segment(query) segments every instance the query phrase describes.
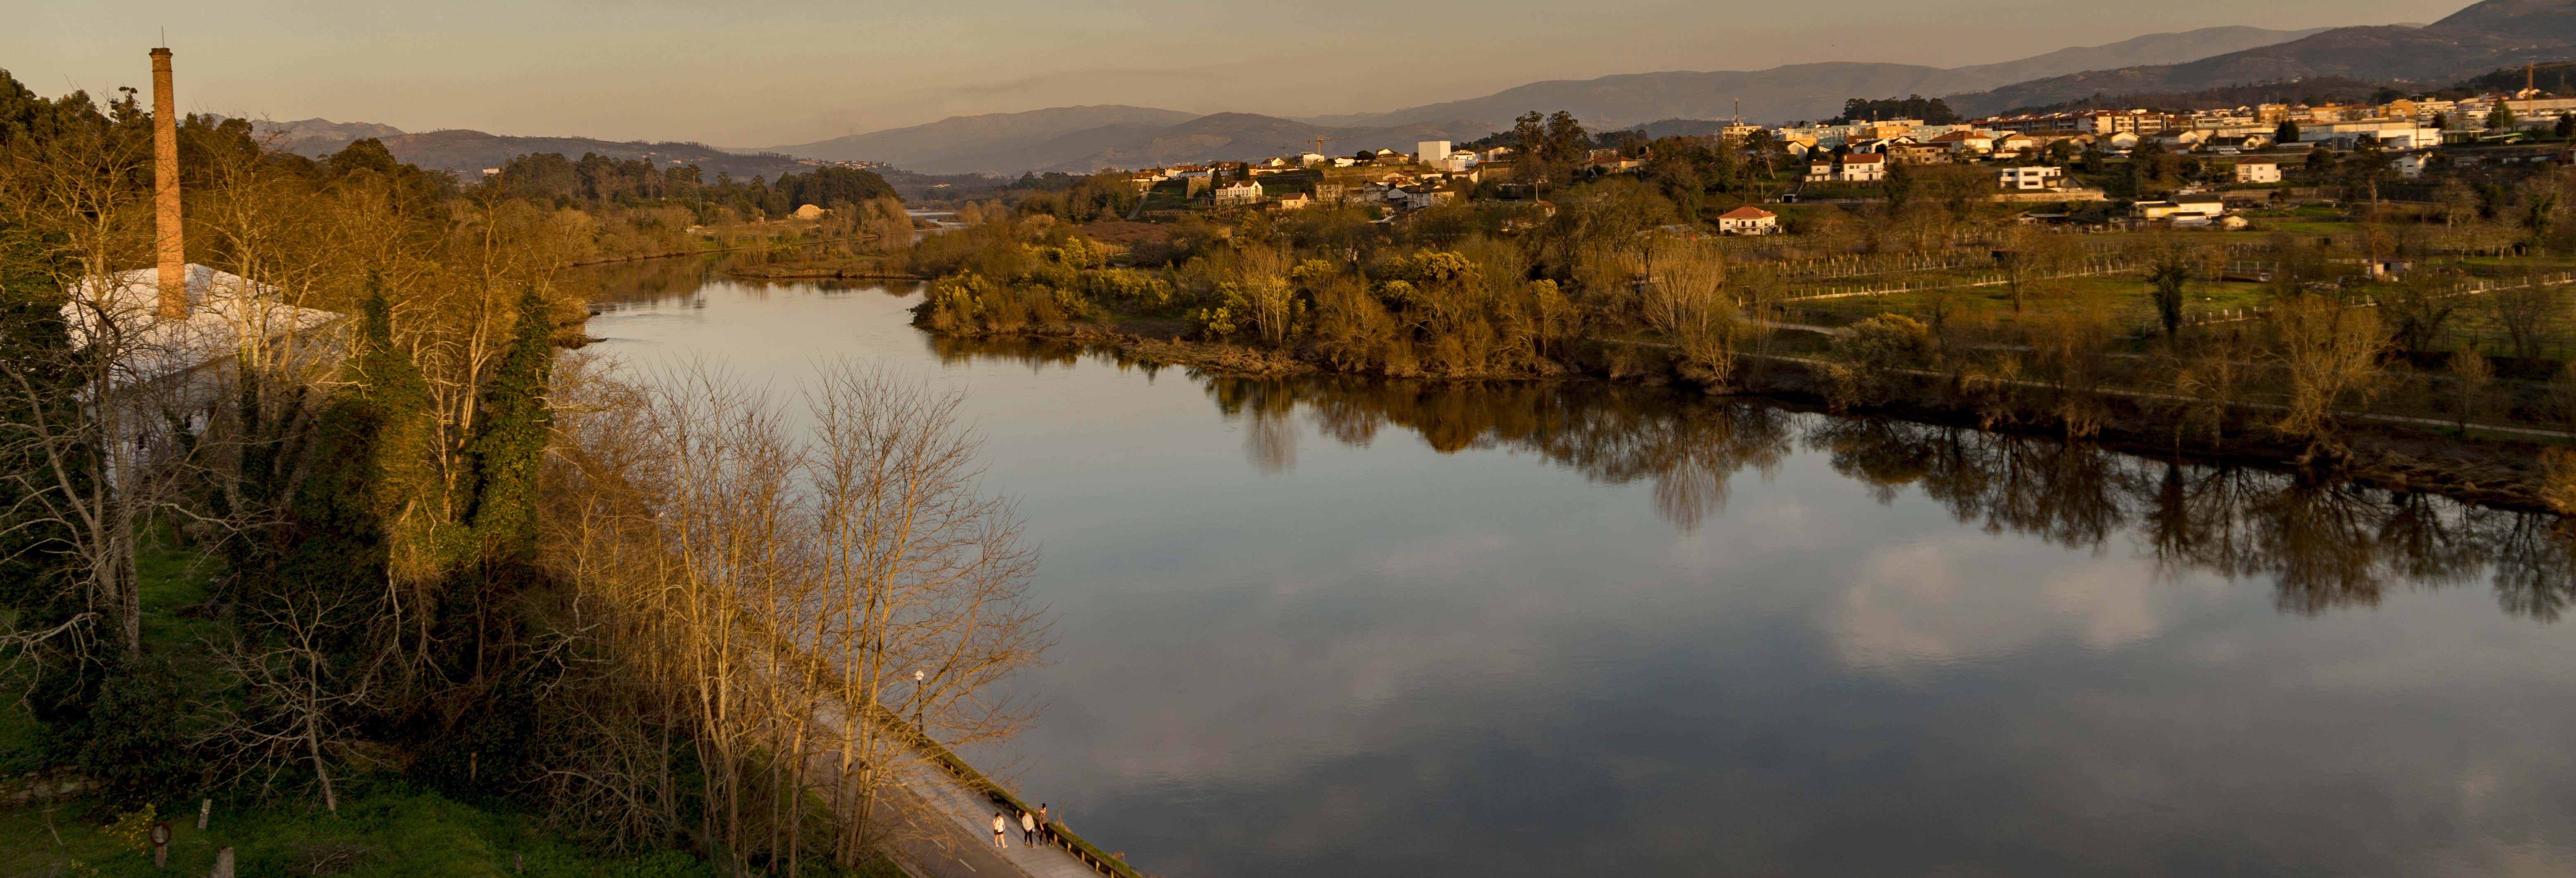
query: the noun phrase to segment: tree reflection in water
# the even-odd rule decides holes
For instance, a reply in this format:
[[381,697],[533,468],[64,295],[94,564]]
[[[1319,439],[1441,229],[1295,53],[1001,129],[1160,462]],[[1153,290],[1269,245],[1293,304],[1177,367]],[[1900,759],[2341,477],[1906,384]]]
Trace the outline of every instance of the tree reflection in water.
[[[1996,533],[2030,534],[2062,547],[2100,549],[2126,534],[2165,570],[2273,580],[2280,609],[2312,615],[2339,608],[2375,606],[2389,587],[2437,588],[2473,583],[2484,574],[2506,612],[2554,623],[2576,595],[2576,520],[2474,506],[2432,495],[2383,490],[2239,466],[2175,463],[2109,451],[2096,446],[1947,426],[1792,411],[1767,402],[1709,398],[1685,391],[1593,382],[1468,384],[1324,376],[1264,381],[1192,373],[1226,417],[1246,420],[1247,455],[1266,472],[1293,467],[1300,410],[1320,434],[1349,445],[1366,445],[1388,426],[1412,431],[1441,453],[1495,447],[1532,452],[1607,484],[1650,481],[1659,514],[1689,532],[1725,508],[1731,479],[1746,468],[1768,476],[1799,446],[1827,455],[1833,470],[1863,483],[1881,503],[1892,503],[1910,488],[1945,506],[1957,520]],[[942,360],[1001,359],[1037,367],[1071,364],[1088,353],[1080,346],[1043,340],[931,339]]]

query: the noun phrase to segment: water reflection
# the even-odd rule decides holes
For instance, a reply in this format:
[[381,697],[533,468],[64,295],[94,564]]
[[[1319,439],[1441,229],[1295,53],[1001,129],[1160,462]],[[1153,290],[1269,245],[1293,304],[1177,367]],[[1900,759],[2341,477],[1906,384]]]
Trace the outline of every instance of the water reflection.
[[708,281],[677,271],[659,291],[631,291],[594,326],[606,352],[640,366],[708,360],[786,392],[815,357],[859,356],[964,392],[990,449],[992,485],[1018,499],[1046,552],[1039,587],[1059,617],[1060,648],[1022,683],[1051,708],[1019,742],[976,756],[1154,873],[1179,875],[1950,874],[2576,874],[2576,764],[2563,744],[2576,724],[2576,643],[2548,621],[2565,611],[2570,550],[2555,522],[2405,495],[1912,424],[1845,419],[1633,387],[1399,385],[1329,379],[1253,383],[1158,370],[1061,345],[930,341],[906,323],[908,299],[845,286]]
[[[2438,588],[2487,580],[2506,612],[2554,623],[2576,595],[2576,525],[2554,516],[2485,508],[2435,496],[2312,479],[2258,468],[2159,461],[2081,444],[1939,425],[1797,412],[1764,402],[1716,399],[1681,390],[1584,382],[1481,384],[1391,381],[1332,376],[1258,380],[1192,373],[1222,414],[1245,423],[1246,456],[1267,472],[1293,468],[1300,415],[1322,436],[1364,447],[1388,427],[1411,431],[1442,453],[1491,448],[1533,453],[1604,483],[1650,482],[1658,514],[1688,533],[1725,509],[1731,480],[1746,469],[1767,477],[1798,447],[1826,454],[1834,471],[1860,482],[1884,505],[1914,490],[1988,533],[2031,536],[2062,547],[2102,551],[2129,534],[2170,577],[2195,572],[2274,581],[2279,609],[2304,614],[2376,606],[2391,587]],[[999,359],[1041,369],[1112,354],[1051,340],[928,338],[941,360]]]

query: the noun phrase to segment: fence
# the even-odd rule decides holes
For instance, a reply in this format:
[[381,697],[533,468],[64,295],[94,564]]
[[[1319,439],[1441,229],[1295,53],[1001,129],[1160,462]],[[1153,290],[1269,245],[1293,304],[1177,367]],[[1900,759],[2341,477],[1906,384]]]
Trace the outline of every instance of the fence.
[[[2506,290],[2565,285],[2576,282],[2576,271],[2547,275],[2535,275],[2509,282],[2492,279],[2471,279],[2433,297],[2446,298],[2476,295]],[[2268,317],[2270,310],[2263,308],[2251,306],[2184,314],[2179,325],[2184,328],[2222,323],[2258,320]],[[2346,300],[2345,307],[2378,307],[2383,304],[2378,296],[2360,296]],[[2141,336],[2162,332],[2161,322],[2149,322],[2138,332]]]
[[[1968,288],[1998,286],[2013,283],[2014,279],[2008,273],[1994,272],[1964,278],[1917,279],[1926,282],[1901,281],[1880,285],[1810,287],[1804,291],[1792,292],[1786,298],[1800,300],[1888,295],[1938,289]],[[2027,281],[2099,276],[2132,271],[2136,267],[2126,259],[2112,256],[2086,257],[2076,271],[2023,279]]]

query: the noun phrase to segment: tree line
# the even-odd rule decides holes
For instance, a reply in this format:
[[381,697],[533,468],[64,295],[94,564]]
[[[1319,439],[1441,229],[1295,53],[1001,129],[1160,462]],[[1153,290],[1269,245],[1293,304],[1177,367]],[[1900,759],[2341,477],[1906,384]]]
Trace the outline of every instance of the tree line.
[[[1044,646],[1043,625],[1020,597],[1032,561],[1006,510],[973,485],[974,443],[954,422],[955,399],[842,367],[822,374],[805,401],[820,434],[785,430],[782,404],[705,372],[654,385],[558,352],[585,314],[566,266],[598,252],[612,210],[682,210],[631,165],[571,163],[577,192],[531,192],[552,162],[513,163],[527,176],[466,186],[397,162],[370,140],[318,160],[265,150],[242,121],[191,119],[180,127],[188,260],[239,278],[199,290],[197,331],[170,332],[148,303],[154,241],[152,120],[134,96],[43,98],[0,74],[0,441],[0,658],[35,732],[32,747],[0,754],[16,770],[63,767],[97,782],[111,810],[210,797],[241,804],[300,800],[334,814],[353,796],[399,785],[537,815],[606,850],[679,846],[736,872],[827,874],[868,861],[894,837],[918,734],[957,744],[1009,733],[1027,714],[990,689]],[[794,198],[883,196],[863,175],[815,172],[770,185]],[[621,186],[640,203],[604,208],[591,195]]]

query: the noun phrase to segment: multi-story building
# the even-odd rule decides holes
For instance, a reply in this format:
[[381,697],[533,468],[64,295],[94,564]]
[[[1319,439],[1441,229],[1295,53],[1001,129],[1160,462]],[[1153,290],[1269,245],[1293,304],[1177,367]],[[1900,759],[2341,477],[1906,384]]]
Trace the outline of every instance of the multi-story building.
[[1843,157],[1835,173],[1835,179],[1845,182],[1876,182],[1884,180],[1888,166],[1883,155],[1872,153],[1852,153]]
[[1976,120],[1972,123],[1978,127],[2003,132],[2017,132],[2031,134],[2106,134],[2125,131],[2144,135],[2160,133],[2167,130],[2191,127],[2191,117],[2165,114],[2141,109],[2123,111],[2103,110],[1996,117]]
[[2062,169],[2048,166],[2019,166],[1998,169],[1998,181],[2001,188],[2014,191],[2026,191],[2056,188],[2062,184]]
[[2239,183],[2273,183],[2281,181],[2282,176],[2277,163],[2266,161],[2242,161],[2234,165],[2231,174],[2233,181]]
[[1263,192],[1261,184],[1257,181],[1245,180],[1219,187],[1215,192],[1215,203],[1219,206],[1231,206],[1255,204],[1261,200]]
[[1980,155],[1991,151],[1994,143],[1993,137],[1982,132],[1969,130],[1951,132],[1937,136],[1928,141],[1927,144],[1941,147],[1955,153],[1971,155]]

